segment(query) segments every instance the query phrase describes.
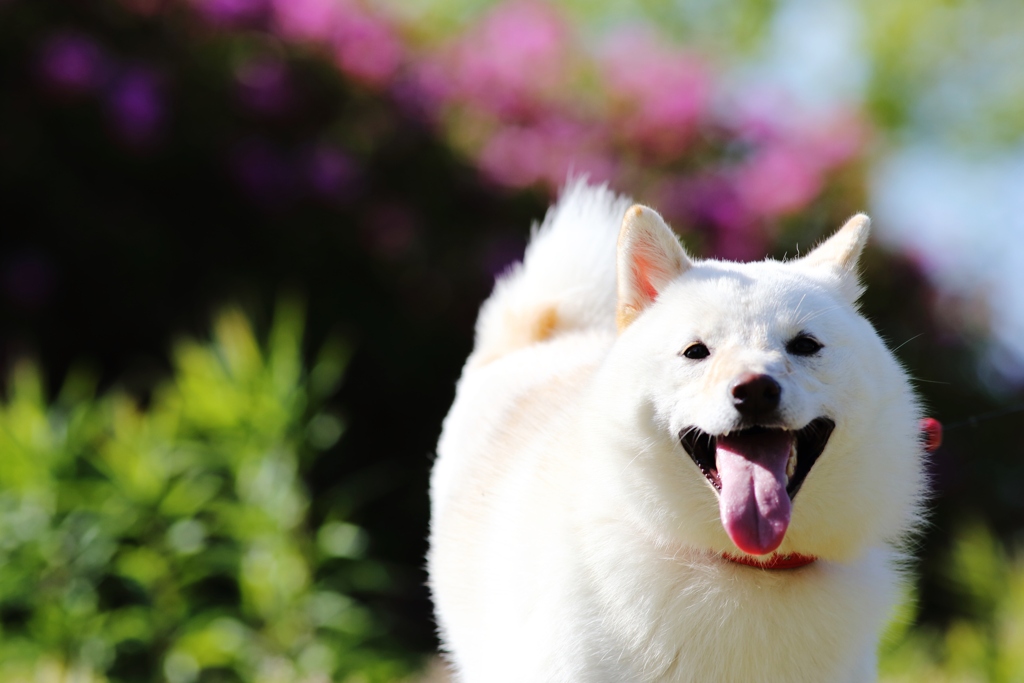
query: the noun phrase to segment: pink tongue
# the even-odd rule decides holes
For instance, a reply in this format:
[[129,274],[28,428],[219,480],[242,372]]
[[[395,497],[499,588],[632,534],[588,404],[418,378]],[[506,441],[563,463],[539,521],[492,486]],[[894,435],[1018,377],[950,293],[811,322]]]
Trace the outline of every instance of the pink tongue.
[[786,468],[793,440],[792,434],[781,429],[756,433],[740,433],[717,438],[716,464],[721,485],[720,514],[723,526],[736,546],[744,552],[755,555],[763,555],[774,551],[781,544],[790,520],[791,504],[786,488]]

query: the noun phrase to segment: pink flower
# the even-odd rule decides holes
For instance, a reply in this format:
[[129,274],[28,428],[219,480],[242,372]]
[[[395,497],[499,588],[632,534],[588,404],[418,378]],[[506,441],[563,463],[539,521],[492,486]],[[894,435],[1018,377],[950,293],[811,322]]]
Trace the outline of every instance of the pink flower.
[[782,144],[772,144],[758,151],[745,163],[736,170],[734,177],[737,191],[743,203],[752,214],[770,218],[793,213],[807,206],[819,193],[823,184],[823,171],[817,159],[792,145]]
[[409,99],[414,100],[415,107],[432,113],[441,109],[445,103],[453,99],[454,95],[453,85],[446,67],[440,60],[433,58],[429,55],[422,55],[417,59],[409,64],[406,80],[404,96]]
[[477,156],[477,162],[481,170],[492,179],[500,184],[513,187],[525,187],[538,181],[544,174],[543,164],[542,160],[547,151],[545,138],[537,129],[514,126],[500,128],[484,145]]
[[745,142],[751,149],[750,155],[735,171],[734,178],[739,194],[751,213],[769,219],[797,212],[809,205],[822,191],[828,173],[855,158],[863,147],[868,134],[864,122],[850,112],[840,111],[827,115],[819,114],[813,118],[797,116],[798,108],[782,95],[761,92],[733,106],[732,136]]
[[467,30],[462,40],[449,50],[448,59],[453,94],[466,103],[506,117],[532,112],[539,102],[556,93],[564,79],[568,57],[568,29],[558,14],[547,4],[526,0],[500,4],[486,15],[479,24]]
[[372,86],[383,88],[396,76],[405,58],[405,47],[391,22],[381,15],[368,10],[352,0],[272,0],[272,27],[285,39],[326,44],[332,51],[336,64],[345,74]]
[[667,46],[656,36],[649,32],[630,32],[618,37],[607,50],[602,65],[609,97],[613,107],[613,115],[621,119],[620,125],[628,141],[640,143],[661,155],[675,156],[685,149],[706,111],[710,100],[710,79],[704,67],[695,59],[676,48]]
[[841,111],[829,117],[824,117],[814,125],[809,126],[803,131],[804,145],[813,151],[822,167],[827,168],[835,168],[857,157],[863,150],[870,135],[867,123],[853,112]]
[[615,172],[615,168],[596,131],[575,120],[553,118],[531,125],[520,126],[508,125],[499,129],[484,143],[477,156],[477,163],[484,173],[500,184],[512,187],[525,187],[539,183],[551,190],[560,187],[571,173],[585,174],[595,181],[611,180]]
[[404,57],[404,48],[400,39],[388,23],[382,19],[359,10],[351,4],[338,11],[331,40],[336,61],[343,72],[367,84],[379,87],[386,86],[396,75]]
[[333,0],[272,0],[272,25],[279,34],[286,39],[317,42],[325,41],[332,35],[340,4]]

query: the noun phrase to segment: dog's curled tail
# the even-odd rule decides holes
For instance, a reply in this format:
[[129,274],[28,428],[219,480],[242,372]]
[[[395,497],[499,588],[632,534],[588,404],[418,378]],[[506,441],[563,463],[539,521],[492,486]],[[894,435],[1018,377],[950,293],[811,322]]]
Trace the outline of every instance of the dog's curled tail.
[[515,265],[497,280],[494,291],[482,307],[476,326],[476,341],[471,363],[482,365],[514,351],[570,331],[597,329],[615,330],[616,284],[616,245],[623,216],[632,201],[616,194],[603,185],[592,185],[583,177],[568,182],[558,202],[550,208],[541,226],[535,226],[522,263]]

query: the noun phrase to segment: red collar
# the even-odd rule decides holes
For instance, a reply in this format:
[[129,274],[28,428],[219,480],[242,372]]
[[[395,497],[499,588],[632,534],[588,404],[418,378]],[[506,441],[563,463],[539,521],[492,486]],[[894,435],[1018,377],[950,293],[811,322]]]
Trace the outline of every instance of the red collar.
[[767,570],[782,570],[799,568],[811,564],[817,560],[816,556],[805,555],[797,553],[785,555],[772,555],[765,559],[760,559],[747,556],[734,555],[730,553],[723,553],[724,558],[735,563]]

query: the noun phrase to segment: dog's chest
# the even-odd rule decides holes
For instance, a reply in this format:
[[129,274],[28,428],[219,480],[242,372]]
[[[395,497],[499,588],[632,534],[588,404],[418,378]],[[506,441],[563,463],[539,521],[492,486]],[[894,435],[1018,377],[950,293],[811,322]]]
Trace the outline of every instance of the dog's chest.
[[673,683],[717,681],[810,682],[871,680],[874,664],[874,645],[865,626],[884,616],[885,595],[892,586],[893,577],[879,577],[880,592],[867,599],[852,585],[843,586],[846,576],[818,568],[774,574],[746,567],[687,566],[676,562],[676,572],[665,571],[666,557],[642,567],[643,557],[634,551],[614,568],[608,564],[602,580],[599,572],[590,575],[599,581],[580,593],[572,618],[563,622],[586,641],[565,650],[578,659],[568,667],[576,672],[570,680],[603,683],[630,681],[649,683]]

